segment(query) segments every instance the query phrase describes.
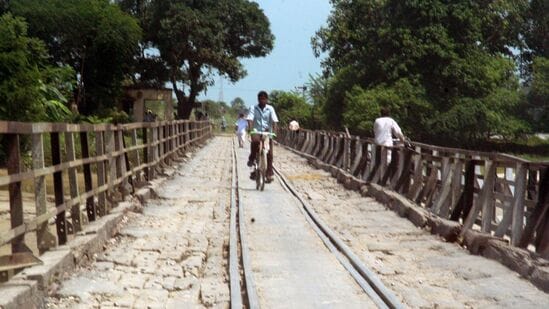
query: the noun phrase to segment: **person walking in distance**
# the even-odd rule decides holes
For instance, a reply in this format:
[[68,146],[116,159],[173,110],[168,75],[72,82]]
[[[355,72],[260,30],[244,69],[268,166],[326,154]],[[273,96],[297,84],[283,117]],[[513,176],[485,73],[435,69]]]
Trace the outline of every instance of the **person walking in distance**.
[[[268,94],[264,91],[260,91],[258,94],[258,104],[252,107],[247,117],[248,123],[248,128],[260,132],[268,132],[272,133],[276,131],[276,127],[278,120],[274,107],[268,104]],[[249,156],[247,164],[250,168],[253,165],[260,147],[260,135],[253,135],[251,142],[251,152]],[[267,177],[266,182],[272,182],[274,174],[273,169],[273,143],[271,138],[269,147],[270,149],[267,155],[267,170],[266,175]],[[250,175],[253,177],[256,175]]]
[[238,139],[240,149],[241,147],[242,149],[244,144],[246,133],[246,131],[248,127],[248,121],[244,118],[244,114],[240,113],[238,118],[235,124],[236,128],[236,132]]
[[[374,125],[374,130],[375,142],[377,145],[384,146],[393,147],[393,135],[405,144],[405,138],[400,127],[394,119],[390,117],[390,110],[386,107],[382,107],[380,112],[381,116],[375,120]],[[389,163],[391,160],[391,152],[389,149],[387,152],[387,162]]]

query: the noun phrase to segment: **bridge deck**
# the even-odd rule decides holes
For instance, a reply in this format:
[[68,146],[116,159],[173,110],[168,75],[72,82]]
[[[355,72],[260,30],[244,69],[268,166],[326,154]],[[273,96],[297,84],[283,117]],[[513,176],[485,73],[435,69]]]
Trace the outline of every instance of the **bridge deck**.
[[374,304],[317,236],[301,212],[300,206],[293,196],[287,193],[278,181],[266,185],[263,192],[255,190],[255,182],[249,179],[250,168],[246,166],[249,148],[238,150],[238,168],[241,206],[245,211],[253,274],[258,292],[261,308],[375,308]]
[[[159,193],[161,199],[149,201],[142,214],[130,212],[128,221],[106,251],[93,262],[63,282],[54,297],[47,299],[52,307],[85,307],[112,306],[174,308],[205,306],[227,306],[229,299],[227,267],[228,212],[231,158],[230,139],[218,136],[197,153],[195,157],[179,169],[174,178],[164,183]],[[549,304],[549,296],[498,263],[469,254],[457,245],[446,243],[409,223],[373,200],[346,190],[325,173],[308,166],[305,160],[279,147],[275,147],[275,164],[311,202],[319,214],[347,243],[365,264],[373,268],[408,307],[506,307],[539,308]],[[351,278],[346,276],[336,259],[332,258],[308,226],[293,199],[276,183],[268,184],[264,192],[256,192],[244,166],[246,151],[239,150],[238,154],[242,202],[245,207],[253,270],[263,307],[287,307],[296,297],[300,297],[299,306],[332,307],[341,304],[359,304],[365,301]]]
[[523,279],[515,272],[495,261],[469,254],[466,250],[454,243],[446,243],[442,239],[414,226],[409,220],[404,219],[371,198],[363,197],[357,192],[347,190],[325,171],[311,168],[307,161],[284,149],[277,149],[276,165],[292,180],[297,190],[310,199],[310,203],[318,214],[344,239],[353,250],[367,265],[375,270],[387,286],[393,290],[407,306],[430,308],[438,307],[451,308],[491,307],[498,308],[540,308],[541,304],[549,305],[549,295],[541,291],[528,281]]

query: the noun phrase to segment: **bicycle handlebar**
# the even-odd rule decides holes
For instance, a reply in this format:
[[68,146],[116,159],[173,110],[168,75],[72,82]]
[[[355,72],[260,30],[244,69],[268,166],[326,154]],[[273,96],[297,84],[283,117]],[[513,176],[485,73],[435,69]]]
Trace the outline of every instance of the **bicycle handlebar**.
[[255,131],[255,130],[250,132],[250,135],[267,135],[271,137],[276,137],[276,134],[275,133],[267,132],[263,132]]

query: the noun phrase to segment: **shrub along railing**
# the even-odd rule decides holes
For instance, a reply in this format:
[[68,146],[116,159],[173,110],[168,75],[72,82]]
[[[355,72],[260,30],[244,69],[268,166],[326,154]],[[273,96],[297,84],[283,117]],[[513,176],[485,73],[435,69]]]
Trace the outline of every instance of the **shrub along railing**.
[[[41,253],[54,246],[65,244],[69,236],[80,231],[85,223],[106,215],[117,202],[146,182],[155,178],[159,169],[170,164],[178,155],[182,155],[192,146],[202,143],[213,134],[209,121],[180,121],[121,124],[120,125],[102,124],[21,123],[0,121],[0,137],[6,158],[7,175],[0,177],[0,187],[9,191],[9,230],[3,229],[0,223],[0,248],[12,253],[11,258],[0,259],[0,272],[6,277],[5,271],[22,266],[16,260],[17,253],[30,251],[29,246]],[[28,203],[24,206],[23,184],[29,184],[35,190],[30,190],[32,211],[28,209]],[[48,198],[46,187],[48,177],[53,180],[53,197]],[[36,243],[30,244],[25,242],[25,236],[32,232],[36,234]],[[51,234],[48,222],[55,220],[55,232]],[[36,212],[32,218],[29,212]],[[12,248],[6,248],[10,243]]]
[[533,162],[507,155],[441,147],[418,143],[412,143],[413,148],[397,147],[384,147],[376,145],[372,139],[338,133],[303,130],[296,132],[281,130],[278,140],[289,147],[312,156],[328,164],[333,165],[364,181],[381,185],[397,192],[425,208],[431,213],[463,224],[462,233],[471,229],[486,233],[496,237],[506,238],[514,246],[533,249],[545,258],[549,258],[549,162]]

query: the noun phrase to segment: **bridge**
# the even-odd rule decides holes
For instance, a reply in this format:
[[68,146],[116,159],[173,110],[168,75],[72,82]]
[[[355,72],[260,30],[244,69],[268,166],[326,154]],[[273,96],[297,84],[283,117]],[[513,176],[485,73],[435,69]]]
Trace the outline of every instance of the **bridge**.
[[500,308],[505,307],[538,308],[549,306],[549,163],[533,162],[502,154],[475,152],[416,143],[410,148],[377,146],[369,139],[338,132],[300,130],[296,132],[280,131],[275,149],[276,180],[258,192],[246,166],[248,149],[235,147],[234,137],[214,135],[208,121],[174,121],[117,125],[89,125],[0,122],[0,133],[6,153],[6,171],[0,178],[3,196],[0,211],[0,308],[148,308],[243,307],[350,308]]

